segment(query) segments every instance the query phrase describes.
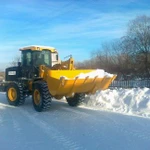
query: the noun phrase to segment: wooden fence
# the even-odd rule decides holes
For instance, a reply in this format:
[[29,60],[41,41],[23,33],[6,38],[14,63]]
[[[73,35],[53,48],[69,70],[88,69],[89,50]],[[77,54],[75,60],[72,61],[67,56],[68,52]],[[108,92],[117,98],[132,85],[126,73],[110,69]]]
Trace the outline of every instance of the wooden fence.
[[138,88],[136,87],[144,88],[145,87],[150,88],[150,79],[145,79],[141,80],[133,80],[119,81],[116,80],[112,82],[112,85],[111,83],[110,88],[112,87],[125,88]]

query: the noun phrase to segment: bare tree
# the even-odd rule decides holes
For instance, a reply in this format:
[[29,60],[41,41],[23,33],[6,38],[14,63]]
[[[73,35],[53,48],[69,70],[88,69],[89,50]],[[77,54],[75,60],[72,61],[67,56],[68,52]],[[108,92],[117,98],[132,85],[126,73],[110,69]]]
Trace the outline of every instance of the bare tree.
[[117,73],[117,75],[123,77],[124,79],[136,77],[140,77],[139,76],[143,78],[144,76],[149,77],[150,77],[150,17],[144,15],[142,16],[136,17],[135,19],[130,21],[127,27],[127,32],[124,36],[117,40],[112,41],[108,43],[103,43],[101,47],[97,50],[96,51],[92,51],[92,56],[90,60],[78,63],[79,68],[100,68],[113,73]]
[[10,66],[17,66],[18,64],[19,61],[20,63],[20,56],[17,56],[15,57],[14,58],[12,61],[11,63],[10,61]]
[[95,61],[92,59],[88,60],[87,60],[80,62],[79,61],[75,63],[75,68],[80,69],[92,69],[96,68],[95,65]]
[[150,53],[150,17],[143,15],[144,16],[139,16],[133,20],[129,22],[126,38],[129,42],[130,40],[130,46],[132,42],[132,52],[135,54],[136,58],[136,62],[138,62],[138,67],[141,72],[146,74],[148,77],[150,74],[150,59],[149,61]]
[[122,39],[118,39],[120,40],[115,40],[109,43],[103,43],[102,46],[102,50],[95,51],[95,54],[93,55],[93,59],[97,60],[96,61],[95,65],[105,70],[113,73],[117,73],[119,77],[120,76],[124,76],[124,78],[127,74],[131,74],[132,70],[131,68],[132,66],[132,61],[131,57],[128,53],[127,48],[126,48]]
[[134,76],[138,76],[140,75],[149,77],[150,75],[150,17],[144,16],[140,16],[129,22],[126,35],[117,40],[115,40],[112,42],[107,43],[103,44],[102,45],[101,49],[94,52],[94,55],[92,55],[92,59],[95,59],[96,61],[95,65],[100,67],[100,68],[122,75],[120,76],[128,77],[133,75]]

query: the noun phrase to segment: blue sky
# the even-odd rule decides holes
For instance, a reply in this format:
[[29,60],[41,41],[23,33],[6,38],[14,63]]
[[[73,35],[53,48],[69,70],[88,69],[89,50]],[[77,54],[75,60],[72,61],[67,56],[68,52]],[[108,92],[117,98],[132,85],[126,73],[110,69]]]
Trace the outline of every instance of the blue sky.
[[100,48],[103,42],[109,42],[110,40],[122,37],[125,34],[128,21],[133,19],[137,16],[145,14],[145,15],[150,16],[150,0],[29,0],[31,1],[23,0],[6,0],[0,2],[0,44],[1,48],[0,61],[0,70],[4,69],[13,58],[20,55],[19,48],[24,46],[31,45],[43,45],[55,47],[58,51],[62,60],[63,60],[65,56],[72,54],[76,61],[84,60],[90,58],[92,51]]

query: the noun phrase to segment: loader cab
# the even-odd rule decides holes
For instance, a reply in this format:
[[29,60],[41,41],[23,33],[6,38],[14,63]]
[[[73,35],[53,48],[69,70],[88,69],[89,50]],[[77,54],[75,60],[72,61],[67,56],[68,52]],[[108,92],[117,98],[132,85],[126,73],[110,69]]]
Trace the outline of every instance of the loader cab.
[[44,65],[52,67],[51,66],[51,55],[50,51],[45,50],[41,51],[37,51],[25,50],[27,51],[22,51],[22,66],[28,66],[28,67],[32,66],[39,67],[40,65]]
[[58,55],[57,51],[54,48],[48,47],[30,46],[32,47],[27,47],[20,49],[22,52],[22,66],[31,67],[29,66],[39,67],[40,65],[44,65],[50,67],[54,66],[53,65],[58,63],[59,62]]
[[30,47],[25,47],[20,49],[21,51],[21,60],[22,76],[24,77],[31,78],[38,77],[39,75],[39,69],[40,65],[44,65],[50,68],[54,65],[58,63],[59,63],[58,54],[59,53],[55,50],[56,49],[52,47],[38,46],[28,46]]

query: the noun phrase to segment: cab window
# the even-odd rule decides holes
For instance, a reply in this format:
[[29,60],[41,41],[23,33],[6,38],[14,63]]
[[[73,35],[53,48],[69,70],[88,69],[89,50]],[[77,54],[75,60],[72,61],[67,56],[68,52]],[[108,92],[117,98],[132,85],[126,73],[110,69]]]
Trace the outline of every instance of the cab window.
[[28,51],[22,51],[22,65],[25,66],[30,66],[31,64],[31,58],[32,60],[31,55],[32,57],[31,52],[31,50],[26,50]]

